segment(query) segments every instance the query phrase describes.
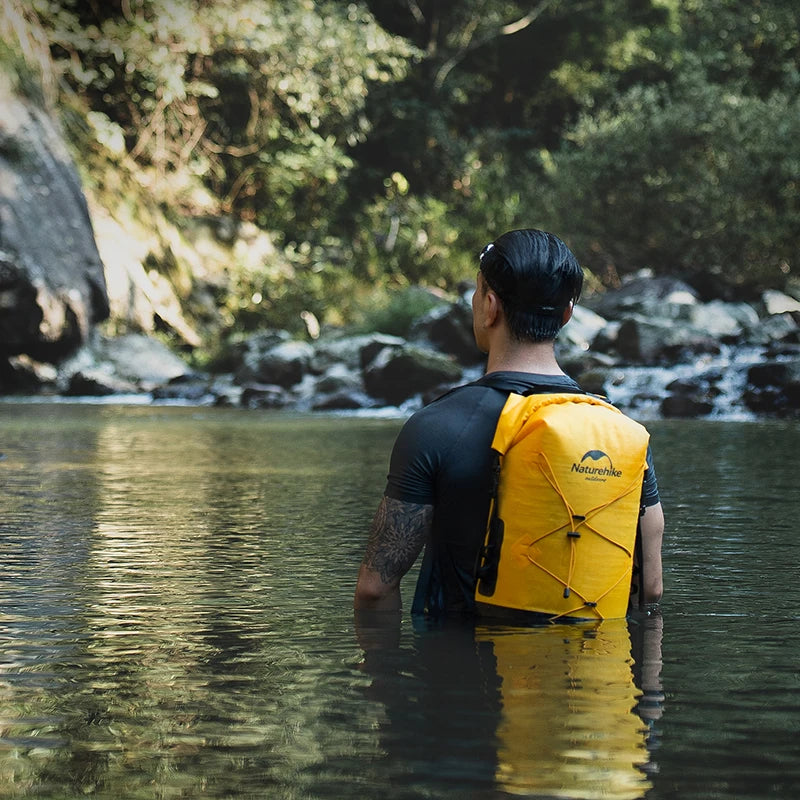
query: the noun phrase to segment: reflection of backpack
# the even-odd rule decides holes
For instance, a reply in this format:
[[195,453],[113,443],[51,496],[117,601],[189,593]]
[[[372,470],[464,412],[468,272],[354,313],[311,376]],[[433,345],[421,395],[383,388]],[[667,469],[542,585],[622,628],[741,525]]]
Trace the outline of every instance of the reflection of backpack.
[[511,393],[499,418],[492,446],[496,454],[495,481],[485,543],[479,558],[475,599],[479,608],[489,606],[538,612],[554,617],[595,618],[625,617],[628,606],[634,550],[649,436],[646,429],[606,402],[594,396],[570,393],[522,395]]

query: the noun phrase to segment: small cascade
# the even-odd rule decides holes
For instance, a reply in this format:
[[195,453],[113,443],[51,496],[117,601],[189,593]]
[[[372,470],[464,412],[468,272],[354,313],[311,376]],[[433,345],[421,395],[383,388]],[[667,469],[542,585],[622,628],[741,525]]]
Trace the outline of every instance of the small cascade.
[[668,366],[618,366],[611,371],[605,389],[610,401],[631,415],[646,419],[685,416],[737,420],[755,418],[753,412],[748,409],[744,401],[748,368],[763,359],[763,349],[758,347],[738,347],[723,345],[717,354],[698,357],[694,362]]

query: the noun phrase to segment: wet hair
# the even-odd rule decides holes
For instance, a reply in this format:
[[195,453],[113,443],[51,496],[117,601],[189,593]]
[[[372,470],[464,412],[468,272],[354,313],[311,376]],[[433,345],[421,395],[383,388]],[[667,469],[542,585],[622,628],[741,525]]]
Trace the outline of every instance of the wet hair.
[[535,229],[523,229],[507,232],[485,247],[480,255],[480,270],[489,287],[498,295],[507,319],[511,335],[519,341],[541,342],[555,339],[563,324],[563,315],[569,304],[579,299],[583,283],[583,272],[575,256],[563,241],[553,234]]

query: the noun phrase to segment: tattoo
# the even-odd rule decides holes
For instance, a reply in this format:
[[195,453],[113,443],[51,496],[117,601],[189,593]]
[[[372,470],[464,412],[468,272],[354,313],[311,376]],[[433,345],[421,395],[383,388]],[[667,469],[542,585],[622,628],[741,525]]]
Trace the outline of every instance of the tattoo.
[[383,496],[371,528],[363,564],[379,573],[383,583],[390,583],[400,579],[412,566],[428,537],[433,517],[433,506],[405,502]]

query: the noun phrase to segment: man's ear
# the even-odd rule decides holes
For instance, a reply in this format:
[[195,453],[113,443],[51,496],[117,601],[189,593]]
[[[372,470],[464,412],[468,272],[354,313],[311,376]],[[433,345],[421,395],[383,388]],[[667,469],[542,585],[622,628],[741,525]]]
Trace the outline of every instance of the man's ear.
[[574,308],[574,303],[575,302],[571,301],[565,309],[562,318],[562,326],[567,324],[571,318],[573,314]]
[[486,327],[490,327],[495,324],[502,312],[502,305],[498,296],[493,290],[487,287],[485,302],[485,315],[484,320]]

